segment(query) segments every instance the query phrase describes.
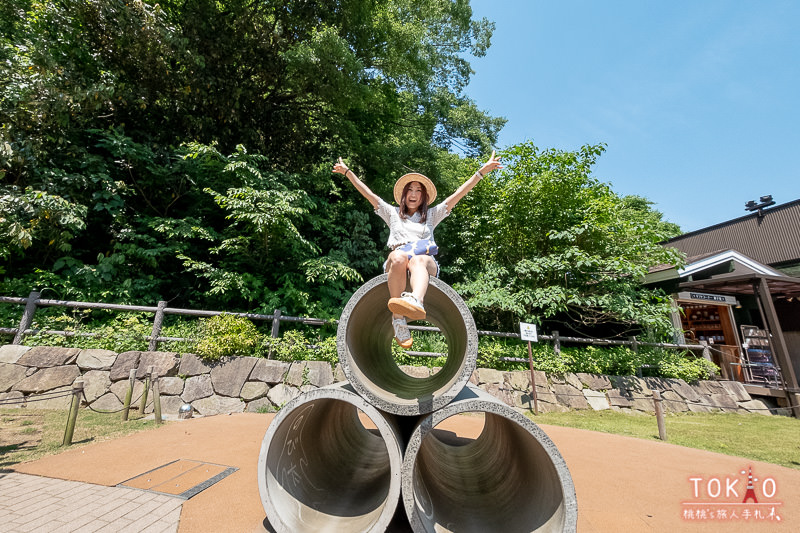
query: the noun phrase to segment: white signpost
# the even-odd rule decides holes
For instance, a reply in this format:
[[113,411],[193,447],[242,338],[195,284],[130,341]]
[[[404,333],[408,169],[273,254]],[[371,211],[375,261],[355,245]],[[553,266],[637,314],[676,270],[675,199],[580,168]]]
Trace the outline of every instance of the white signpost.
[[520,322],[520,338],[528,343],[529,366],[531,374],[531,379],[532,395],[534,406],[534,414],[538,414],[538,404],[536,390],[535,374],[533,366],[531,342],[538,342],[538,338],[537,329],[535,324]]
[[532,342],[538,342],[537,328],[535,324],[520,322],[520,335],[522,340]]

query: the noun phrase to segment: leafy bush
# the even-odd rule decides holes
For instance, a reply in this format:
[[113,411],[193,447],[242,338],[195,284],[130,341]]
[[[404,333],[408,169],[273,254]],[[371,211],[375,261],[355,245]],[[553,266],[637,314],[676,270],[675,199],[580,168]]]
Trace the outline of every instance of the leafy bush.
[[701,357],[687,357],[686,355],[678,353],[666,353],[662,359],[658,362],[659,375],[663,377],[679,378],[689,382],[706,379],[719,374],[720,370],[718,366],[711,362]]
[[143,314],[128,313],[115,315],[109,319],[95,321],[89,325],[82,324],[81,318],[76,315],[65,315],[51,316],[37,313],[31,329],[46,330],[54,330],[78,333],[91,333],[95,336],[70,335],[66,336],[41,333],[25,337],[24,344],[30,346],[53,346],[70,347],[86,349],[94,348],[110,350],[120,353],[125,351],[138,350],[145,350],[149,347],[146,338],[152,331],[151,319]]
[[338,355],[335,336],[331,336],[315,341],[309,340],[301,330],[286,330],[280,338],[265,337],[260,348],[261,355],[265,356],[272,348],[272,358],[289,362],[296,361],[311,360],[326,361],[334,365],[338,362]]
[[[637,353],[625,346],[600,347],[594,346],[563,346],[560,354],[556,355],[551,345],[543,343],[532,344],[532,356],[534,368],[548,373],[561,374],[569,372],[580,372],[613,375],[635,375],[641,370],[644,375],[677,378],[690,382],[709,378],[719,373],[719,368],[705,359],[693,357],[684,353],[656,348],[641,347]],[[528,370],[528,363],[504,361],[500,358],[519,358],[527,360],[527,346],[517,340],[482,337],[479,344],[478,367],[493,368],[504,370]]]
[[196,352],[203,359],[213,361],[225,356],[254,355],[261,342],[261,336],[252,322],[245,318],[226,314],[223,314],[200,320],[200,339],[195,348]]
[[284,331],[282,337],[276,338],[264,338],[262,341],[262,351],[272,349],[272,358],[280,360],[290,362],[310,359],[311,351],[308,340],[302,332],[295,330]]
[[180,353],[195,352],[198,340],[200,324],[197,319],[169,315],[165,317],[160,336],[187,339],[180,341],[163,341],[159,343],[159,349],[165,351],[170,351]]

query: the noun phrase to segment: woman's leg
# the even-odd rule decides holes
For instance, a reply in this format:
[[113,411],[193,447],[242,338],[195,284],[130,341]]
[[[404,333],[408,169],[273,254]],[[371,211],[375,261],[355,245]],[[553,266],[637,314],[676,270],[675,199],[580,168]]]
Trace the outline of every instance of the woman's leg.
[[[408,273],[408,265],[409,261],[406,252],[394,251],[389,254],[386,267],[387,269],[388,278],[387,282],[390,294],[390,298],[399,298],[406,287]],[[393,312],[393,318],[399,318],[403,316]]]
[[[387,282],[390,294],[390,298],[399,298],[406,287],[408,273],[408,258],[406,252],[394,251],[389,254],[386,264],[386,271],[388,275]],[[394,329],[396,342],[404,349],[410,349],[413,344],[413,340],[407,325],[406,318],[402,314],[392,311],[392,325]]]
[[418,255],[411,258],[408,262],[408,269],[410,272],[410,282],[412,290],[412,294],[421,302],[423,302],[429,283],[429,276],[435,276],[437,272],[437,266],[433,258],[427,255]]

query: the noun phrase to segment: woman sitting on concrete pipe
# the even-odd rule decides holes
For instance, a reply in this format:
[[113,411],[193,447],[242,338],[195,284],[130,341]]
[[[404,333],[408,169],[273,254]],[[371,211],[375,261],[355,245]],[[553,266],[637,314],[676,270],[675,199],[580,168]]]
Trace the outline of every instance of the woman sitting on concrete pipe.
[[[388,275],[389,300],[388,307],[394,316],[392,321],[396,342],[405,349],[410,348],[413,342],[406,320],[420,320],[426,317],[423,301],[428,287],[429,275],[438,276],[440,267],[433,257],[438,251],[433,235],[434,228],[450,213],[453,208],[486,174],[503,167],[493,151],[489,160],[452,194],[443,203],[430,207],[437,194],[436,188],[430,179],[420,173],[411,173],[401,176],[394,185],[393,196],[399,207],[392,207],[369,189],[340,158],[333,168],[333,172],[343,174],[371,204],[390,229],[387,246],[392,249],[383,268]],[[403,292],[409,275],[412,292]]]

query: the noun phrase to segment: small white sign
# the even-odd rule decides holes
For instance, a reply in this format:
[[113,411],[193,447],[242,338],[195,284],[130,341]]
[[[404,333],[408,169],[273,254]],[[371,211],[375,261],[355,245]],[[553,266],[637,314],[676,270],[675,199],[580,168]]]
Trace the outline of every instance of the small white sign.
[[538,338],[536,325],[534,324],[520,322],[520,334],[521,340],[525,341],[538,342]]

